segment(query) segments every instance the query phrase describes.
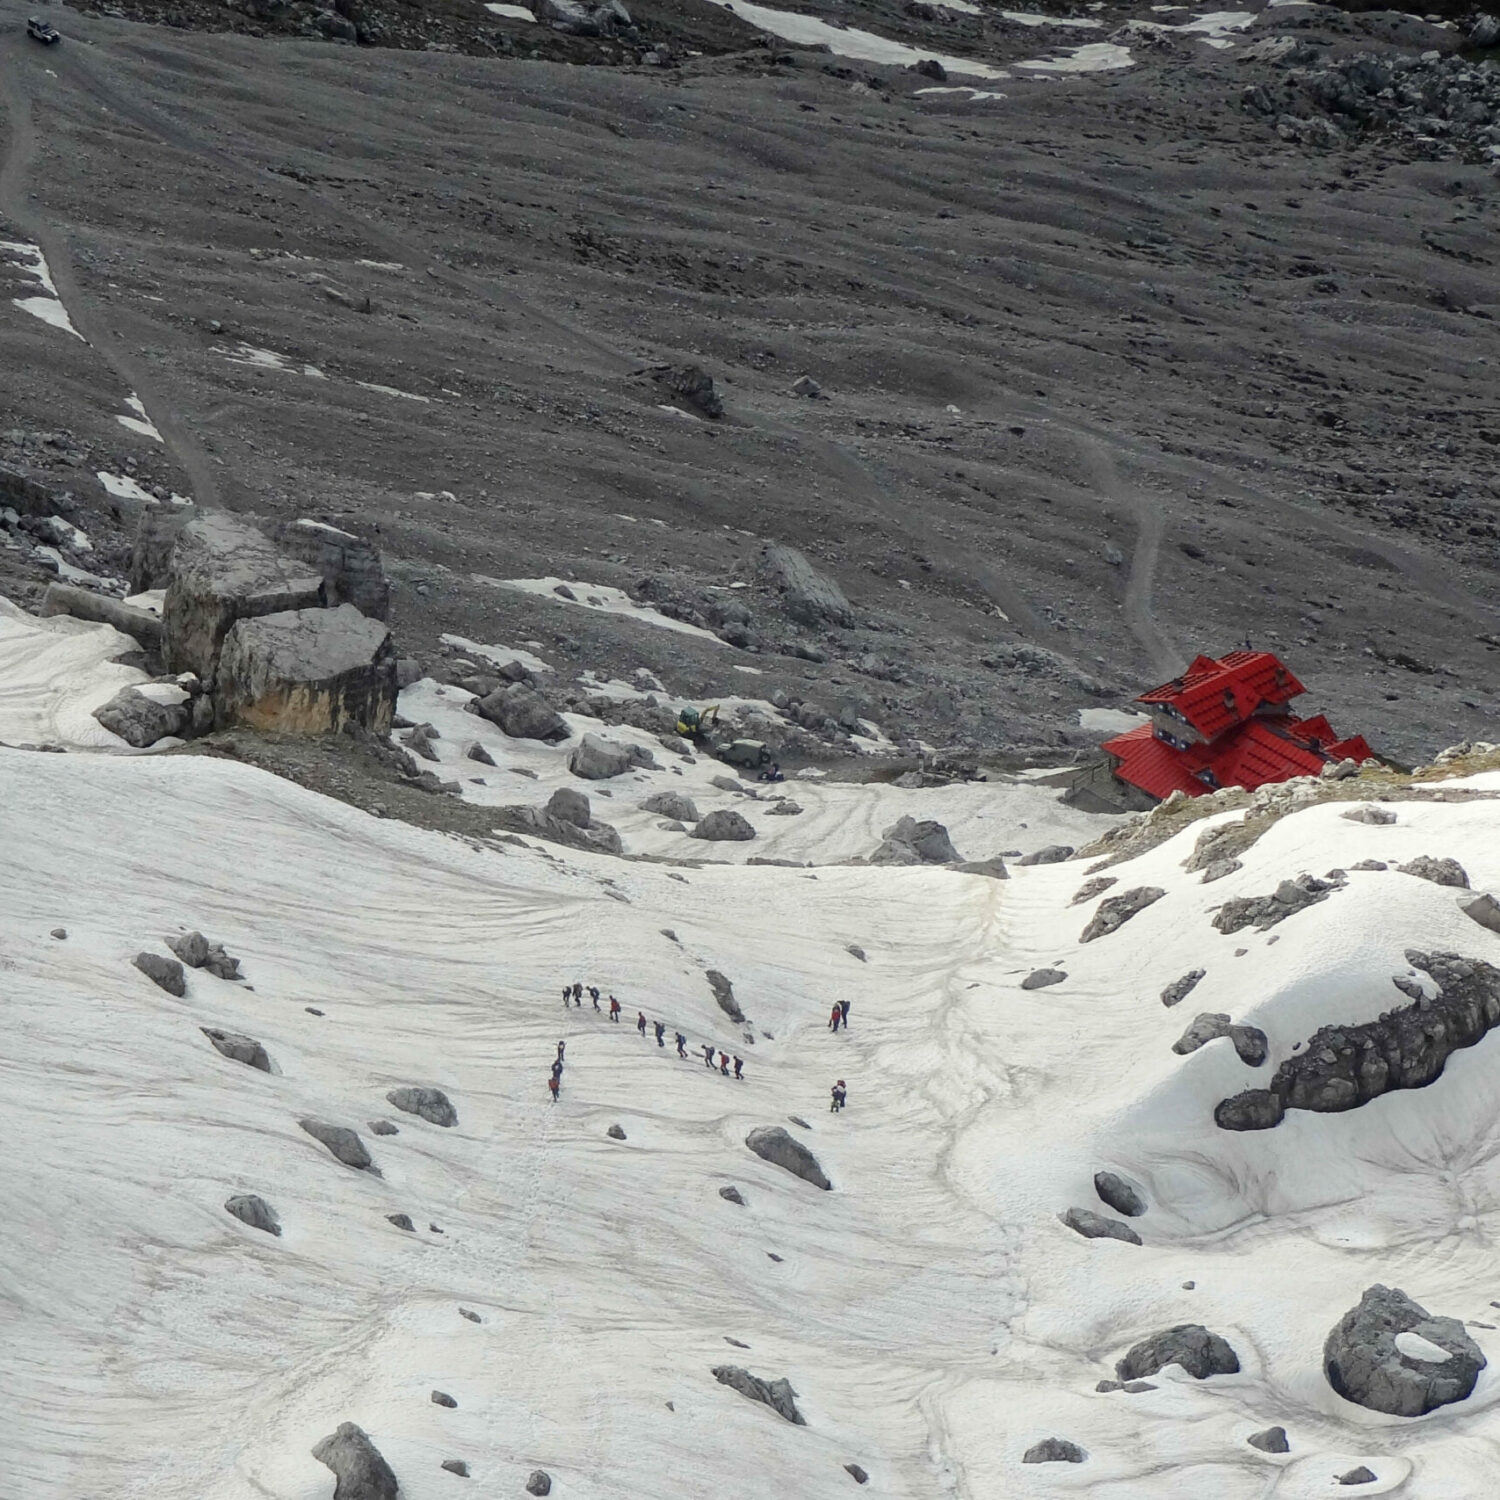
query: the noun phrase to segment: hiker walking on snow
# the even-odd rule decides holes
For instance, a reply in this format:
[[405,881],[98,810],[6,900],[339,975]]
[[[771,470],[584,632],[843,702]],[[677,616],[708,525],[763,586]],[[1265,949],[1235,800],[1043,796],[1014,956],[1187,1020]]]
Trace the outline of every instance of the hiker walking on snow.
[[847,1095],[847,1088],[843,1080],[838,1080],[831,1090],[832,1100],[829,1112],[839,1112],[844,1108]]
[[727,1053],[721,1051],[719,1054],[720,1066],[720,1071],[724,1076],[728,1076],[729,1070],[729,1057]]
[[675,1042],[678,1056],[682,1059],[687,1059],[686,1044],[686,1038],[680,1031],[675,1034]]
[[831,1009],[829,1026],[831,1031],[835,1033],[838,1031],[842,1020],[842,1007],[836,1002]]
[[557,1048],[557,1057],[560,1062],[564,1057],[566,1044],[565,1040],[559,1040]]
[[560,1081],[564,1068],[564,1061],[559,1057],[552,1066],[551,1073],[552,1079]]
[[618,1023],[621,1010],[620,1002],[611,994],[609,998],[609,1014],[612,1022]]
[[548,1080],[548,1085],[550,1092],[551,1100],[554,1105],[558,1100],[560,1081],[555,1072]]
[[572,989],[571,985],[565,984],[562,991],[563,1001],[564,1007],[567,1008],[571,998]]
[[703,1050],[706,1066],[711,1069],[714,1065],[714,1047],[710,1044],[705,1044]]
[[849,1014],[851,1003],[847,998],[839,1002],[839,1008],[844,1029],[847,1030],[849,1026]]
[[597,1012],[600,1008],[600,990],[597,986],[589,985],[588,992],[592,1001],[593,1007]]
[[638,1020],[637,1024],[639,1034],[644,1038],[646,1034],[647,1021],[642,1010],[638,1015]]
[[665,1027],[664,1023],[658,1020],[654,1024],[655,1037],[657,1042],[658,1047],[664,1047],[664,1039]]
[[574,1005],[581,1008],[581,1000],[583,988],[581,982],[575,982],[572,987],[572,993]]
[[734,1078],[743,1081],[743,1075],[742,1071],[743,1065],[743,1061],[737,1054],[733,1059]]

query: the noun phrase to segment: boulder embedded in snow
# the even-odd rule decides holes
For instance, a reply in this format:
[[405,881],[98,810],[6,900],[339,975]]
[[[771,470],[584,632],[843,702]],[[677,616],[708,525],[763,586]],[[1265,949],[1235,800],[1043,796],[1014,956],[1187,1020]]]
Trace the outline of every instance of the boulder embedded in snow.
[[732,1185],[719,1188],[718,1193],[721,1198],[740,1206],[744,1206],[745,1201],[738,1188]]
[[431,724],[424,723],[414,727],[402,737],[402,744],[414,754],[431,762],[436,762],[440,759],[432,740],[438,737],[437,732]]
[[335,732],[350,722],[381,736],[391,729],[396,697],[394,647],[388,628],[345,603],[333,609],[299,609],[240,620],[227,632],[219,660],[215,696],[216,722],[221,725],[244,723],[258,729],[301,735]]
[[717,1380],[752,1400],[767,1405],[785,1420],[796,1425],[806,1425],[795,1404],[796,1393],[787,1379],[764,1380],[737,1366],[723,1365],[714,1368],[712,1372]]
[[433,1124],[445,1128],[454,1126],[459,1122],[455,1108],[443,1090],[434,1087],[404,1086],[389,1090],[385,1098],[395,1107],[405,1112],[416,1115]]
[[1140,1237],[1134,1229],[1124,1223],[1086,1209],[1071,1207],[1058,1217],[1068,1227],[1083,1237],[1092,1239],[1108,1238],[1135,1245],[1143,1244]]
[[1117,1174],[1106,1170],[1094,1173],[1094,1188],[1101,1200],[1112,1209],[1129,1217],[1142,1216],[1147,1210],[1147,1203],[1142,1193],[1133,1185]]
[[1196,1324],[1183,1324],[1167,1328],[1135,1344],[1116,1364],[1116,1375],[1122,1382],[1146,1378],[1173,1364],[1180,1365],[1187,1374],[1200,1381],[1214,1375],[1239,1373],[1240,1367],[1238,1356],[1225,1339]]
[[1053,1437],[1049,1437],[1029,1447],[1023,1455],[1022,1462],[1029,1464],[1056,1462],[1081,1463],[1087,1459],[1086,1450],[1069,1440]]
[[1397,866],[1397,872],[1422,878],[1440,885],[1464,889],[1469,888],[1469,878],[1462,866],[1456,860],[1447,857],[1439,858],[1423,855]]
[[[1328,1335],[1323,1353],[1325,1375],[1333,1389],[1342,1397],[1365,1408],[1390,1415],[1414,1417],[1468,1398],[1487,1360],[1457,1318],[1433,1316],[1402,1291],[1376,1284],[1365,1290],[1358,1305],[1346,1314]],[[1403,1351],[1398,1343],[1402,1334],[1414,1334],[1445,1357],[1438,1359],[1423,1358]]]
[[466,1460],[451,1458],[441,1461],[440,1468],[459,1477],[470,1478],[470,1471]]
[[953,845],[945,825],[933,820],[917,820],[910,816],[903,816],[894,824],[884,830],[882,836],[883,842],[870,857],[870,863],[876,865],[944,864],[959,861],[961,857]]
[[308,1134],[325,1146],[329,1153],[342,1163],[358,1170],[369,1170],[373,1165],[372,1159],[357,1133],[348,1127],[340,1126],[312,1117],[300,1119],[299,1125]]
[[1171,1007],[1181,1002],[1206,975],[1206,969],[1196,968],[1185,974],[1164,988],[1160,997],[1164,1006]]
[[369,1128],[374,1135],[381,1136],[393,1136],[399,1133],[398,1127],[388,1120],[378,1119],[369,1122]]
[[1345,811],[1341,815],[1344,819],[1374,826],[1393,825],[1397,820],[1397,815],[1393,810],[1374,804],[1366,803]]
[[643,810],[668,819],[688,823],[696,823],[701,815],[692,799],[683,794],[664,790],[644,799],[640,805]]
[[117,735],[134,748],[145,748],[166,737],[182,735],[189,726],[191,716],[188,695],[179,690],[165,695],[163,702],[133,686],[126,686],[93,712],[93,716],[104,728]]
[[459,1314],[468,1321],[477,1324],[482,1324],[484,1320],[481,1315],[470,1309],[460,1306],[458,1309]]
[[398,1500],[399,1486],[395,1474],[364,1431],[353,1422],[344,1422],[331,1434],[320,1441],[311,1451],[314,1458],[334,1472],[336,1478],[333,1500]]
[[1361,1465],[1338,1476],[1337,1483],[1342,1486],[1351,1486],[1367,1484],[1376,1482],[1378,1476],[1366,1466]]
[[623,842],[615,827],[591,817],[586,827],[559,817],[550,812],[550,800],[547,809],[517,804],[496,809],[494,814],[499,828],[598,853],[619,854],[623,851]]
[[616,1123],[610,1125],[606,1132],[607,1136],[616,1140],[623,1141],[627,1139],[627,1135],[622,1126]]
[[1066,861],[1075,853],[1074,846],[1060,845],[1051,845],[1023,856],[1016,861],[1019,866],[1032,866],[1043,865]]
[[867,1483],[869,1477],[867,1471],[859,1464],[850,1462],[844,1465],[845,1471],[854,1479],[857,1484],[863,1485]]
[[794,1138],[782,1127],[763,1126],[752,1130],[746,1138],[746,1145],[755,1154],[824,1190],[829,1190],[832,1186],[811,1151]]
[[176,997],[182,998],[187,993],[183,965],[174,959],[168,959],[156,954],[142,951],[132,961],[134,966],[164,990]]
[[1481,926],[1500,935],[1500,902],[1490,893],[1482,893],[1470,899],[1460,899],[1459,906],[1464,913]]
[[533,739],[547,743],[558,743],[568,738],[570,732],[567,724],[540,693],[520,683],[511,683],[471,702],[468,707],[478,715],[493,723],[511,738]]
[[1347,882],[1340,872],[1335,879],[1320,879],[1304,874],[1280,882],[1275,892],[1265,896],[1234,898],[1224,903],[1213,919],[1213,928],[1227,935],[1251,926],[1264,931],[1313,904],[1323,901]]
[[170,558],[163,610],[165,659],[169,672],[194,671],[204,683],[213,683],[225,639],[237,622],[269,615],[320,609],[324,602],[324,581],[317,571],[282,555],[261,532],[228,514],[217,512],[197,514],[178,533]]
[[449,1394],[440,1390],[435,1389],[431,1392],[430,1399],[432,1403],[450,1409],[456,1409],[458,1405],[457,1401]]
[[1065,971],[1053,968],[1043,968],[1031,972],[1021,982],[1021,989],[1029,991],[1051,986],[1065,981],[1068,977]]
[[191,932],[164,940],[176,957],[189,967],[206,970],[222,980],[235,981],[241,979],[239,960],[227,954],[221,943],[209,941],[201,932]]
[[1248,1444],[1262,1451],[1270,1453],[1285,1453],[1289,1451],[1289,1444],[1285,1428],[1279,1425],[1274,1425],[1249,1436],[1246,1440]]
[[1077,906],[1095,898],[1111,887],[1118,883],[1118,877],[1098,876],[1085,881],[1069,902],[1069,906]]
[[217,1051],[225,1057],[266,1073],[272,1072],[270,1061],[263,1045],[254,1039],[244,1035],[206,1027],[201,1029]]
[[1139,887],[1115,896],[1105,898],[1097,908],[1094,916],[1080,935],[1079,942],[1088,942],[1112,933],[1138,913],[1163,897],[1166,892],[1160,887]]
[[478,763],[494,767],[496,763],[491,755],[481,742],[473,741],[466,746],[464,753],[465,757]]
[[549,1495],[551,1490],[551,1479],[549,1474],[545,1471],[538,1469],[531,1473],[525,1486],[526,1491],[531,1495],[541,1497]]
[[586,733],[579,744],[568,756],[568,769],[581,779],[602,780],[614,778],[631,769],[632,760],[625,746],[591,733]]
[[415,1224],[409,1215],[403,1212],[398,1212],[386,1216],[388,1222],[400,1230],[411,1233],[415,1233]]
[[739,813],[731,809],[717,809],[703,816],[689,833],[690,837],[711,841],[746,841],[755,838],[755,828]]
[[848,628],[855,623],[853,608],[837,584],[815,568],[804,554],[793,548],[777,544],[766,544],[757,558],[757,570],[762,580],[779,592],[784,611],[794,621],[813,628],[821,628],[832,625]]
[[585,830],[592,824],[592,813],[589,798],[584,794],[570,787],[561,787],[554,792],[546,805],[545,812],[551,817]]
[[283,1231],[274,1211],[266,1201],[257,1195],[237,1195],[227,1200],[224,1205],[227,1212],[246,1225],[279,1238]]
[[331,607],[347,602],[368,617],[384,621],[389,617],[390,585],[383,571],[380,551],[369,541],[337,528],[306,518],[287,523],[277,534],[282,550],[322,575],[326,601]]
[[742,1023],[746,1019],[734,995],[731,981],[718,970],[707,970],[705,976],[720,1008],[733,1022]]
[[1200,1013],[1171,1049],[1180,1055],[1190,1054],[1210,1042],[1224,1036],[1230,1039],[1242,1061],[1251,1066],[1261,1066],[1268,1056],[1268,1043],[1265,1033],[1257,1027],[1231,1024],[1227,1013]]

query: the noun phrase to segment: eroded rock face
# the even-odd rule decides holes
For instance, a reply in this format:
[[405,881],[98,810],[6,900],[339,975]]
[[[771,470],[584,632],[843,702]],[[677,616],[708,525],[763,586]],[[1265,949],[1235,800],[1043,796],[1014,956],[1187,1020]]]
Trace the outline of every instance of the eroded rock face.
[[1407,962],[1430,975],[1440,991],[1435,999],[1424,995],[1365,1024],[1321,1027],[1302,1050],[1280,1064],[1266,1089],[1248,1091],[1220,1102],[1214,1118],[1222,1128],[1238,1130],[1266,1129],[1278,1124],[1288,1108],[1332,1113],[1354,1108],[1393,1089],[1426,1087],[1439,1077],[1450,1053],[1475,1044],[1500,1021],[1500,971],[1490,964],[1449,953],[1427,954],[1408,949]]
[[181,527],[171,553],[163,612],[165,662],[170,672],[194,671],[205,683],[213,682],[224,640],[236,622],[274,614],[319,609],[324,602],[323,579],[317,571],[282,555],[262,533],[225,512],[199,513]]
[[185,973],[182,964],[174,959],[168,959],[150,952],[140,952],[132,962],[135,967],[168,993],[180,998],[186,995]]
[[131,557],[130,590],[133,595],[165,586],[169,583],[171,558],[179,536],[186,525],[197,517],[198,511],[194,505],[148,505],[141,510]]
[[1164,988],[1160,997],[1164,1006],[1172,1007],[1184,1000],[1205,976],[1206,970],[1199,968],[1190,971]]
[[812,1152],[788,1133],[783,1127],[756,1127],[746,1138],[746,1145],[755,1154],[824,1190],[831,1190],[831,1185]]
[[[1331,1386],[1341,1397],[1369,1409],[1391,1415],[1417,1416],[1468,1397],[1487,1361],[1457,1318],[1432,1316],[1403,1292],[1377,1284],[1366,1290],[1357,1306],[1344,1316],[1329,1334],[1324,1347],[1324,1372]],[[1424,1357],[1402,1351],[1400,1341],[1421,1352]],[[1401,1335],[1416,1335],[1418,1343],[1401,1340]]]
[[398,1481],[393,1471],[365,1432],[353,1422],[343,1422],[334,1433],[322,1439],[311,1451],[313,1457],[333,1471],[337,1480],[332,1500],[398,1500]]
[[795,1404],[796,1392],[785,1378],[766,1380],[736,1366],[723,1365],[714,1368],[713,1373],[716,1379],[750,1399],[767,1405],[785,1420],[796,1425],[806,1425]]
[[1112,933],[1138,913],[1162,898],[1167,893],[1160,887],[1139,887],[1101,901],[1094,916],[1080,935],[1079,942],[1088,942]]
[[310,519],[300,519],[285,525],[277,535],[282,550],[320,574],[324,582],[325,598],[328,605],[351,604],[365,616],[384,621],[389,618],[390,586],[384,574],[379,549],[366,540],[335,527]]
[[556,790],[549,799],[545,811],[551,817],[571,824],[579,828],[587,829],[592,824],[592,811],[589,797],[573,788],[563,787]]
[[709,969],[705,975],[720,1008],[729,1018],[737,1023],[744,1023],[745,1017],[734,995],[732,982],[718,970]]
[[215,703],[217,724],[245,723],[254,728],[298,735],[336,732],[351,722],[380,736],[390,732],[396,701],[395,652],[388,628],[346,604],[333,609],[304,609],[269,614],[239,621],[226,633],[219,662]]
[[1081,1236],[1092,1239],[1109,1238],[1139,1246],[1143,1242],[1134,1229],[1122,1222],[1086,1209],[1071,1207],[1059,1216],[1062,1222]]
[[435,1125],[446,1128],[455,1126],[458,1122],[457,1113],[448,1096],[440,1089],[434,1087],[404,1086],[390,1090],[385,1097],[393,1106],[405,1112],[413,1114]]
[[1463,889],[1469,888],[1469,878],[1462,866],[1454,859],[1447,857],[1439,858],[1423,855],[1396,867],[1398,872],[1418,877],[1440,885]]
[[271,1073],[271,1064],[263,1044],[247,1036],[212,1028],[201,1028],[216,1050],[225,1057],[264,1072]]
[[1277,1453],[1289,1452],[1289,1444],[1285,1428],[1279,1425],[1275,1425],[1251,1435],[1245,1440],[1252,1446],[1264,1452]]
[[1173,1364],[1179,1365],[1193,1378],[1201,1380],[1214,1375],[1239,1373],[1240,1367],[1238,1357],[1225,1339],[1196,1324],[1182,1324],[1160,1331],[1137,1343],[1116,1364],[1116,1375],[1122,1382],[1146,1378]]
[[570,754],[568,761],[569,770],[578,777],[590,780],[610,779],[623,774],[632,768],[632,758],[626,746],[587,732],[580,743]]
[[881,844],[870,858],[870,864],[883,865],[943,864],[959,861],[960,857],[944,825],[934,820],[917,820],[909,816],[904,816],[883,831]]

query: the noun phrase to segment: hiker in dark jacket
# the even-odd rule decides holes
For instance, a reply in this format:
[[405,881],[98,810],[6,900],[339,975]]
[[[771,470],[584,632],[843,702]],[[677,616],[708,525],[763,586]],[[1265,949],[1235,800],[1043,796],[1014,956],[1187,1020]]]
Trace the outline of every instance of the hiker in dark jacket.
[[839,1008],[844,1029],[847,1030],[849,1025],[849,1014],[851,1003],[847,998],[839,1002]]
[[644,1038],[646,1034],[647,1021],[642,1010],[638,1014],[638,1020],[637,1025],[639,1034]]
[[842,1021],[842,1008],[837,1002],[831,1008],[829,1027],[836,1034]]
[[684,1034],[679,1031],[675,1033],[675,1042],[678,1056],[683,1059],[687,1059],[686,1040]]
[[655,1038],[659,1047],[664,1047],[665,1024],[659,1020],[654,1023]]
[[737,1054],[733,1059],[734,1078],[743,1081],[743,1075],[742,1071],[743,1065],[743,1061]]

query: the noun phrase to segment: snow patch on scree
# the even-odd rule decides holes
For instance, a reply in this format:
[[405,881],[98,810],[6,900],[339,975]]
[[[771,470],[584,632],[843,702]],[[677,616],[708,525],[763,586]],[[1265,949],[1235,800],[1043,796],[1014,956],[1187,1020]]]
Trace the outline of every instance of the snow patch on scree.
[[45,256],[39,246],[23,242],[0,241],[0,254],[42,287],[41,295],[12,298],[13,305],[32,316],[85,342],[84,338],[73,325],[52,278]]

